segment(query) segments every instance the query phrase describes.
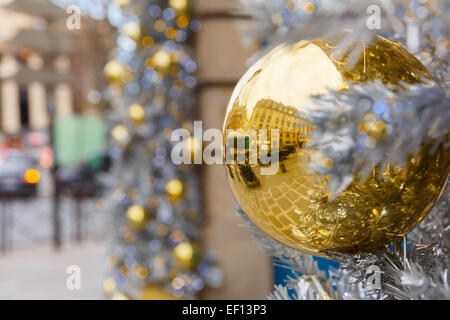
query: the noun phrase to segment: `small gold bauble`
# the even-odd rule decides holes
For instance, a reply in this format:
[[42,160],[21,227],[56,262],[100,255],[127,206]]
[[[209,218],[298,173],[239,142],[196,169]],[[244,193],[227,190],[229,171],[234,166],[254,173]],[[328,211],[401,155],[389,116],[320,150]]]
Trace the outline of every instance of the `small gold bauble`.
[[188,10],[189,4],[189,0],[169,0],[169,6],[179,15],[186,12]]
[[173,253],[175,260],[179,267],[186,269],[192,269],[196,267],[199,261],[200,253],[197,246],[194,245],[189,242],[183,242],[174,247]]
[[142,206],[136,205],[132,205],[134,206],[129,207],[126,213],[128,219],[133,227],[137,229],[141,229],[146,226],[147,218],[147,214],[145,210]]
[[116,281],[112,278],[108,278],[104,280],[103,285],[104,291],[106,295],[111,296],[115,291],[117,284],[116,286]]
[[125,125],[118,125],[114,127],[111,132],[112,137],[117,141],[121,143],[125,143],[129,138],[130,137],[128,129]]
[[[238,83],[229,104],[224,125],[224,145],[240,136],[245,138],[245,146],[226,150],[237,159],[244,158],[244,162],[231,161],[226,163],[226,170],[231,189],[244,211],[255,224],[270,236],[284,244],[298,250],[315,255],[326,256],[327,252],[356,253],[370,252],[382,248],[398,236],[405,235],[422,221],[439,196],[447,180],[449,169],[449,155],[443,145],[439,145],[434,153],[430,152],[433,142],[426,142],[417,156],[410,159],[404,168],[391,164],[382,173],[377,165],[367,180],[360,183],[356,177],[345,190],[335,197],[331,197],[327,187],[328,177],[312,172],[311,168],[318,161],[326,167],[333,167],[333,161],[308,147],[310,133],[315,129],[308,120],[304,106],[321,108],[311,100],[312,96],[326,94],[333,90],[348,89],[348,84],[367,83],[378,79],[387,84],[396,84],[402,81],[409,83],[419,82],[422,77],[432,78],[425,67],[415,58],[399,45],[382,37],[377,37],[370,43],[355,42],[350,52],[337,59],[333,51],[336,43],[320,39],[279,46],[254,64]],[[249,161],[247,156],[250,146],[256,145],[259,150],[270,150],[270,139],[259,140],[249,133],[256,132],[258,138],[261,129],[278,129],[279,133],[277,169],[274,174],[262,175],[261,170],[269,166]],[[368,119],[357,128],[368,136],[368,147],[385,136],[386,123]],[[347,59],[353,55],[359,50],[360,56],[351,65]]]
[[104,69],[104,73],[110,84],[111,83],[116,84],[120,84],[121,82],[121,78],[125,72],[126,71],[124,66],[119,60],[115,59],[112,60],[111,60],[105,65]]
[[143,106],[139,104],[131,104],[128,109],[128,113],[131,119],[137,124],[141,124],[145,122],[145,110]]
[[137,277],[140,279],[144,279],[148,277],[149,273],[148,269],[142,266],[141,266],[137,268],[135,272]]
[[140,299],[143,300],[179,300],[182,298],[178,298],[174,296],[173,295],[162,288],[156,285],[149,285],[151,286],[144,287],[141,291]]
[[122,293],[117,292],[115,293],[111,296],[111,300],[131,300],[129,299],[131,298],[126,295]]
[[163,72],[167,72],[169,69],[172,63],[172,58],[170,54],[170,53],[163,49],[159,49],[161,50],[156,51],[151,60],[152,62],[153,67],[159,71]]
[[123,7],[127,5],[130,1],[131,0],[115,0],[115,4],[116,2],[119,6]]
[[166,185],[166,193],[168,197],[171,202],[178,202],[183,196],[184,191],[184,187],[182,181],[178,179],[173,179],[169,181],[168,181]]
[[123,33],[136,42],[140,42],[141,37],[142,35],[141,26],[139,23],[132,21],[127,23],[122,27],[122,29]]

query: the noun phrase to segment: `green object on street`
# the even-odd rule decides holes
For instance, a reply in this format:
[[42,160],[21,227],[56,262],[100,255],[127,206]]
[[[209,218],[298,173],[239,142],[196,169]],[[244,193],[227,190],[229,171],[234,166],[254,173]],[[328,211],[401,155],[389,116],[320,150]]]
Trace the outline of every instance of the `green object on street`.
[[102,157],[106,141],[106,126],[102,119],[97,117],[88,117],[72,116],[55,120],[53,130],[55,146],[56,160],[57,164],[61,166],[71,166],[85,164],[92,168],[96,168],[102,164]]

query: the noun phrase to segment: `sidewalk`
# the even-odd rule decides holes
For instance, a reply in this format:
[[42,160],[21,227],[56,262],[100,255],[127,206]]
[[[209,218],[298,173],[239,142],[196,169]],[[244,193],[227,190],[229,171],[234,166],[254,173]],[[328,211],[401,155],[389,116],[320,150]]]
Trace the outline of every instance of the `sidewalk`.
[[[0,299],[103,299],[103,293],[102,284],[106,267],[106,247],[104,242],[99,241],[75,245],[66,246],[59,252],[55,252],[51,247],[42,248],[24,249],[12,251],[5,255],[0,255]],[[78,265],[81,269],[81,290],[69,290],[66,286],[66,282],[69,275],[65,271],[69,265]]]

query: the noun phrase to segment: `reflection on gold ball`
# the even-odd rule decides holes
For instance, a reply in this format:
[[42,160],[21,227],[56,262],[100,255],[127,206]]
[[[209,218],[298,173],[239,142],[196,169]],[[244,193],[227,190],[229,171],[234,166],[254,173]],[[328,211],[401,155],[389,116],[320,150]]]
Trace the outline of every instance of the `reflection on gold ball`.
[[142,33],[141,31],[141,27],[139,23],[132,21],[127,23],[122,27],[122,29],[123,33],[136,42],[139,42],[141,38]]
[[125,72],[126,71],[124,66],[119,60],[115,59],[112,59],[114,60],[110,60],[105,66],[104,69],[104,73],[109,82],[109,83],[120,84],[121,82],[121,78]]
[[156,285],[149,285],[151,286],[144,287],[141,291],[140,299],[143,300],[179,300],[181,299],[174,296],[170,293],[162,288]]
[[132,205],[134,206],[129,207],[126,213],[128,220],[130,221],[131,225],[137,229],[141,229],[142,228],[146,225],[147,215],[145,210],[142,206],[136,205]]
[[181,268],[188,269],[192,269],[196,267],[199,261],[199,255],[200,253],[197,246],[192,245],[190,242],[182,242],[175,247],[173,251],[174,257],[177,263]]
[[170,201],[174,202],[178,202],[183,196],[184,191],[184,187],[182,181],[178,179],[173,179],[169,181],[168,181],[166,185],[166,193]]
[[141,124],[145,122],[145,110],[143,106],[139,104],[131,104],[128,109],[128,113],[131,119],[137,124]]
[[[255,145],[261,150],[270,149],[270,145],[249,135],[250,130],[279,129],[279,161],[275,161],[276,173],[271,175],[261,175],[261,169],[270,167],[254,161],[234,162],[226,164],[227,175],[234,194],[244,211],[255,224],[270,236],[290,247],[314,255],[325,256],[327,251],[346,253],[370,252],[382,248],[397,236],[407,234],[425,217],[437,199],[446,182],[449,170],[449,155],[441,144],[433,155],[430,151],[432,144],[425,144],[417,157],[411,158],[404,169],[391,164],[383,173],[378,166],[373,168],[373,173],[366,182],[358,185],[357,178],[340,194],[331,199],[327,186],[328,177],[310,171],[314,161],[321,160],[324,166],[333,167],[333,162],[308,147],[310,133],[314,128],[305,115],[299,116],[302,106],[321,108],[309,99],[314,95],[325,94],[333,90],[345,89],[348,83],[366,83],[378,79],[387,84],[395,84],[401,80],[410,83],[418,82],[421,77],[431,77],[423,65],[399,45],[381,37],[377,37],[372,43],[364,45],[357,41],[351,50],[361,49],[361,58],[351,65],[343,58],[337,61],[331,50],[335,44],[323,40],[303,41],[296,44],[279,46],[253,65],[237,85],[228,107],[224,126],[225,144],[237,136],[245,137],[245,148],[226,149],[237,159],[248,154],[249,145]],[[372,139],[383,139],[385,124],[369,120],[361,128]]]

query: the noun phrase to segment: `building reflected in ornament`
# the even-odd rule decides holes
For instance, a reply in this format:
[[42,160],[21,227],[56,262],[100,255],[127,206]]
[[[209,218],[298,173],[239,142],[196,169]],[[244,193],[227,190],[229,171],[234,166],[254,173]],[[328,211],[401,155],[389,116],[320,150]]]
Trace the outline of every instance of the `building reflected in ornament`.
[[300,116],[296,108],[291,106],[286,106],[269,99],[262,99],[256,103],[249,118],[245,106],[234,108],[230,114],[229,120],[226,125],[228,129],[226,135],[226,160],[228,173],[231,178],[241,180],[249,187],[256,187],[260,185],[260,176],[265,174],[257,169],[276,165],[276,173],[280,170],[286,173],[286,168],[283,161],[309,141],[309,136],[314,127],[308,120]]
[[249,126],[250,128],[258,131],[262,129],[266,129],[268,133],[268,137],[267,141],[271,141],[271,129],[277,128],[281,128],[280,133],[279,141],[280,151],[284,148],[290,149],[293,147],[301,147],[304,143],[308,142],[309,133],[314,129],[314,126],[308,122],[308,120],[300,116],[296,108],[291,106],[285,106],[279,103],[269,99],[262,99],[256,104],[249,121]]

